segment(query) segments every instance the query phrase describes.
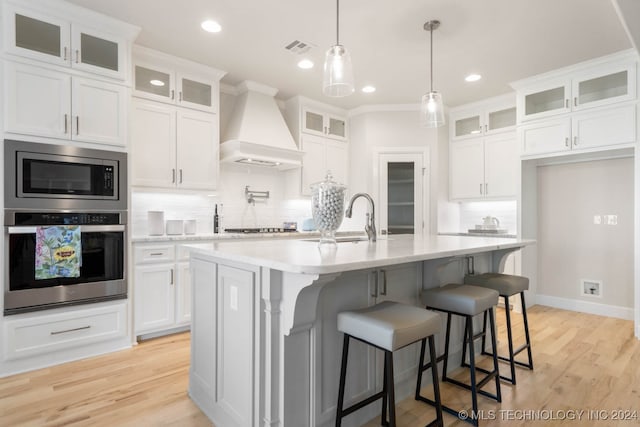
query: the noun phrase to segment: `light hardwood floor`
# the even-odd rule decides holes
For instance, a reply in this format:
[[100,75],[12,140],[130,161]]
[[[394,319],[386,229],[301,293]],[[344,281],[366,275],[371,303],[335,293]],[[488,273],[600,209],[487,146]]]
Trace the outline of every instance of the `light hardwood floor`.
[[[535,371],[517,370],[518,386],[502,385],[503,400],[500,404],[480,396],[479,404],[487,419],[481,421],[480,426],[527,426],[531,425],[576,426],[640,426],[640,419],[595,421],[592,411],[600,411],[599,416],[627,415],[617,410],[639,411],[636,415],[640,418],[640,342],[633,338],[633,322],[536,306],[529,311],[534,357]],[[189,357],[189,333],[147,341],[129,350],[0,379],[0,426],[82,426],[86,425],[113,426],[208,426],[212,425],[187,396]],[[422,426],[432,419],[435,412],[429,407],[410,398],[397,403],[399,426]],[[442,388],[445,403],[457,408],[470,407],[469,393],[445,383]],[[464,426],[468,425],[445,413],[445,426]],[[532,416],[563,418],[567,419],[531,421]],[[514,330],[521,331],[520,317],[515,315]],[[502,330],[504,315],[499,310],[498,317]],[[370,427],[379,425],[375,420],[365,425]],[[581,420],[566,418],[579,415],[582,410]],[[518,331],[515,342],[520,342],[522,334]]]

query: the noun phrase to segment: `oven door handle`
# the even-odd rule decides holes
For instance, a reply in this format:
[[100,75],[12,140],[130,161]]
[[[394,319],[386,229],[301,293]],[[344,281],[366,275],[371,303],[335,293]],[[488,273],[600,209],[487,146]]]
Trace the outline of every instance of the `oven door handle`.
[[[80,232],[125,232],[125,225],[80,225]],[[12,235],[17,234],[35,234],[36,232],[37,226],[9,226],[6,227],[8,234]]]

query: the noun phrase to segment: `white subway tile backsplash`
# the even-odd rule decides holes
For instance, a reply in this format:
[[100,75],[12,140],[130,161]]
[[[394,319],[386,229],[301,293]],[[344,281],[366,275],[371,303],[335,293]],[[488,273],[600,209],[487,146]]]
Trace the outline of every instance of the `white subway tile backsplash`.
[[477,225],[482,223],[482,217],[491,216],[498,218],[500,222],[500,228],[506,228],[510,234],[517,234],[517,201],[487,201],[485,202],[474,202],[460,203],[460,232],[465,232],[469,229],[473,229]]

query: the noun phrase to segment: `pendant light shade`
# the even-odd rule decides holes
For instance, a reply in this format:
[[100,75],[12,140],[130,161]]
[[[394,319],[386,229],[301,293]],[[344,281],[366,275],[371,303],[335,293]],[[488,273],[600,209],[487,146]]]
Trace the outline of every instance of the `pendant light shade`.
[[430,32],[430,92],[422,96],[421,107],[421,125],[427,127],[439,127],[445,124],[444,108],[442,96],[439,92],[433,90],[433,31],[439,27],[441,21],[433,20],[425,23],[423,29]]
[[355,89],[351,59],[349,54],[345,48],[339,43],[339,0],[337,0],[336,27],[336,44],[328,49],[326,54],[324,66],[323,88],[323,92],[326,96],[337,97],[347,96],[353,93]]

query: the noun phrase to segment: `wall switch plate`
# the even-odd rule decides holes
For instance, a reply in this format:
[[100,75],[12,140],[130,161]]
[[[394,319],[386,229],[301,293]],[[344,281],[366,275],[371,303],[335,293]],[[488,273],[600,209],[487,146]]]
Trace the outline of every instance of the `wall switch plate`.
[[605,215],[605,224],[610,225],[617,225],[617,215]]
[[602,217],[599,215],[594,215],[593,219],[593,223],[596,225],[600,225],[602,222]]

